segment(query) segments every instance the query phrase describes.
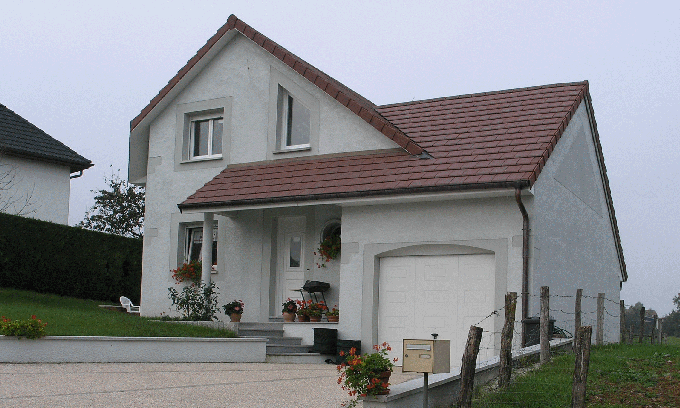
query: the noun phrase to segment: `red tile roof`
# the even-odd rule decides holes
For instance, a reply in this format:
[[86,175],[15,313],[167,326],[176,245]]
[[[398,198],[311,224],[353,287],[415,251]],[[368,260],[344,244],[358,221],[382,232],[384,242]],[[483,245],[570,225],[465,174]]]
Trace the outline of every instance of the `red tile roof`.
[[426,159],[419,158],[400,150],[394,150],[269,161],[255,164],[230,166],[180,204],[180,208],[231,206],[272,202],[294,202],[324,199],[485,188],[492,187],[529,186],[533,184],[572,116],[588,91],[588,82],[580,82],[502,91],[381,106],[376,109],[386,119],[399,128],[433,157]]
[[383,134],[394,141],[405,150],[411,154],[416,155],[423,153],[423,149],[414,142],[399,129],[381,116],[373,103],[313,66],[260,33],[232,14],[228,20],[187,63],[131,122],[130,127],[132,132],[142,121],[182,79],[208,52],[224,35],[233,30],[238,31],[288,66],[360,117]]

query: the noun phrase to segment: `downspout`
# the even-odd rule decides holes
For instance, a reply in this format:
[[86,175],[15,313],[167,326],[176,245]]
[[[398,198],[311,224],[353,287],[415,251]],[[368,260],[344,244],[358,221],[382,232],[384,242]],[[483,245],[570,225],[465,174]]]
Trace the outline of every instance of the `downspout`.
[[70,175],[70,179],[73,179],[81,177],[83,175],[83,171],[81,170],[78,174]]
[[[529,294],[529,251],[529,217],[521,198],[522,186],[517,186],[515,190],[515,198],[523,219],[523,230],[522,253],[523,262],[522,267],[522,321],[528,318]],[[524,322],[522,324],[522,330],[521,343],[522,347],[525,347],[527,342],[527,335]]]

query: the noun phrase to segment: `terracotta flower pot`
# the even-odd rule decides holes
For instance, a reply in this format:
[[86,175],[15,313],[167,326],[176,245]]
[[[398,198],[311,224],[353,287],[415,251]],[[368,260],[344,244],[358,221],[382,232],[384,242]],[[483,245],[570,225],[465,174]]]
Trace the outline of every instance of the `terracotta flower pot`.
[[310,321],[310,317],[307,315],[298,315],[297,319],[299,323],[300,322],[308,322]]
[[378,374],[378,377],[383,385],[384,389],[383,389],[376,394],[379,395],[385,395],[389,394],[390,391],[388,387],[389,385],[389,379],[391,375],[392,371],[385,371]]
[[295,313],[291,313],[285,312],[281,315],[283,315],[283,318],[284,322],[294,322],[295,320],[296,315]]
[[327,316],[328,323],[329,322],[337,322],[335,323],[339,322],[339,316]]
[[231,315],[230,313],[230,318],[231,322],[240,322],[241,320],[241,316],[243,316],[239,313],[232,313]]
[[320,322],[321,320],[321,316],[309,316],[310,322]]

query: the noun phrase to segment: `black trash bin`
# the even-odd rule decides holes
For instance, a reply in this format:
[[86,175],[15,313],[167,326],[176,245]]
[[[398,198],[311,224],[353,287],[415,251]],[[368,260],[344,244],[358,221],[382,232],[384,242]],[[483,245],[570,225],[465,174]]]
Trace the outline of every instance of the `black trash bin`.
[[335,355],[337,352],[337,339],[338,335],[337,333],[337,329],[317,328],[314,328],[314,344],[311,350],[311,352],[323,354]]
[[[540,317],[532,317],[522,320],[522,321],[526,335],[526,347],[536,345],[540,343]],[[549,319],[549,339],[552,340],[553,336],[554,327],[555,319]]]
[[337,353],[336,364],[341,364],[346,362],[347,356],[352,348],[355,348],[357,355],[361,353],[361,340],[337,340]]

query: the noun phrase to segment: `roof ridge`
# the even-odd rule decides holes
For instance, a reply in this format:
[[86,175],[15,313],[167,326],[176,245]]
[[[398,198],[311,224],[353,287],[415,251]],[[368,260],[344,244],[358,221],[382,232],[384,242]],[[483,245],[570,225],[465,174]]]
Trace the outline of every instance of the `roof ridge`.
[[533,90],[572,86],[577,85],[588,86],[588,80],[566,83],[559,83],[526,87],[513,88],[495,91],[490,91],[477,93],[473,93],[443,97],[440,97],[403,102],[399,102],[381,105],[376,106],[378,109],[382,109],[397,106],[404,106],[414,104],[452,100],[472,97],[481,96],[493,95],[523,91],[529,91]]
[[376,110],[376,105],[327,74],[313,66],[259,32],[232,14],[227,21],[197,52],[178,72],[168,83],[130,123],[130,130],[133,131],[141,122],[199,61],[226,33],[232,30],[236,30],[291,68],[347,108],[412,155],[420,155],[425,150]]

